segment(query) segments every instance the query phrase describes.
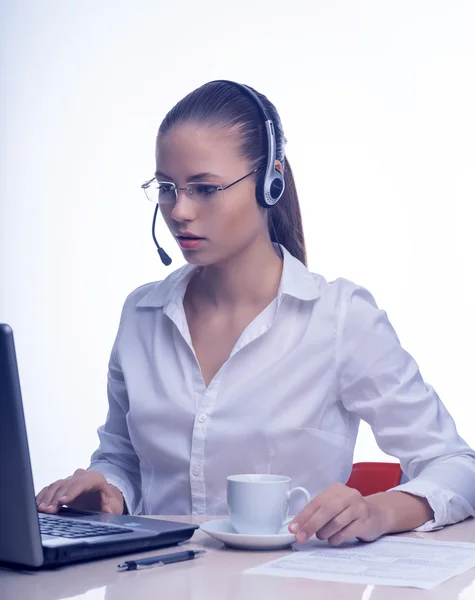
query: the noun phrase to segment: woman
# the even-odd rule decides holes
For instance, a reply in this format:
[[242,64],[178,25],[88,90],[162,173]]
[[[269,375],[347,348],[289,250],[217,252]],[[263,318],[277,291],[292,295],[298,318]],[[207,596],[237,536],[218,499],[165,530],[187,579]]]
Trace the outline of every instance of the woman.
[[[342,278],[330,283],[308,271],[298,199],[290,166],[284,154],[285,140],[279,115],[268,99],[232,82],[217,81],[204,85],[181,100],[164,119],[157,136],[155,178],[142,186],[161,212],[189,264],[159,282],[137,288],[126,300],[110,361],[108,381],[109,411],[105,425],[99,429],[100,444],[87,471],[81,469],[41,491],[37,497],[38,510],[55,513],[62,504],[117,513],[174,514],[224,514],[226,475],[247,472],[279,473],[291,476],[293,485],[305,486],[315,497],[288,526],[300,542],[315,534],[335,546],[354,536],[370,542],[383,534],[413,529],[430,530],[475,515],[475,454],[458,435],[453,421],[434,390],[422,380],[415,360],[403,349],[386,316],[366,289]],[[390,491],[365,497],[347,486],[360,417],[370,424],[380,448],[399,459],[409,481]]]

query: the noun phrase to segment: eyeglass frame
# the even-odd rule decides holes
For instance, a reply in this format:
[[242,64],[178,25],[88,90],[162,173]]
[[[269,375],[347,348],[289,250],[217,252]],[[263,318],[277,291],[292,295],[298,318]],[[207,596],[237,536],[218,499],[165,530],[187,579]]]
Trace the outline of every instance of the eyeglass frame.
[[[161,183],[167,183],[173,186],[173,190],[175,193],[175,203],[178,198],[178,191],[184,191],[188,192],[188,197],[192,198],[193,194],[192,190],[188,186],[183,187],[179,187],[173,182],[163,180],[159,180],[155,177],[140,185],[143,190],[146,196],[147,200],[151,201],[150,200],[147,194],[146,190],[154,180]],[[263,164],[262,166],[258,167],[242,177],[224,187],[220,184],[215,184],[220,187],[217,187],[218,191],[224,191],[228,189],[252,175],[256,173],[264,168]],[[201,183],[215,183],[210,181],[200,182],[189,182],[189,184],[194,183],[198,184]],[[158,200],[156,202],[150,201],[155,204],[159,204]]]

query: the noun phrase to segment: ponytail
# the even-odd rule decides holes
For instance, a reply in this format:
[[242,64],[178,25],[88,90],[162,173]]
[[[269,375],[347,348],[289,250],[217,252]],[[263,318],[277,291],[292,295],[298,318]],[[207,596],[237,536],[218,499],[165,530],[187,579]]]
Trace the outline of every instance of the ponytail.
[[307,266],[306,250],[303,229],[301,214],[297,192],[291,168],[287,159],[285,157],[284,164],[284,171],[285,189],[283,195],[276,205],[269,209],[269,232],[272,242],[280,243],[296,258]]

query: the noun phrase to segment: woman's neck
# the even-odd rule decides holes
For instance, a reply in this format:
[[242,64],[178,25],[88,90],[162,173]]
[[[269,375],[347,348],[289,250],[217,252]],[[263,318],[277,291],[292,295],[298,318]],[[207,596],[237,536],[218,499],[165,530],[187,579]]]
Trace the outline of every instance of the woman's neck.
[[243,309],[266,306],[276,297],[281,279],[283,265],[282,261],[269,239],[262,241],[257,240],[251,245],[225,262],[200,268],[190,283],[188,299],[195,310],[212,307],[222,310],[230,310]]

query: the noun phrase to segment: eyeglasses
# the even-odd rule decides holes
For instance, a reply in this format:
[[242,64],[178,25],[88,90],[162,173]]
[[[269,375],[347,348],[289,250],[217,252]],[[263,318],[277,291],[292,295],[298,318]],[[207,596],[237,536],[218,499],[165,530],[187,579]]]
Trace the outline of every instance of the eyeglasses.
[[176,203],[179,191],[185,191],[190,198],[199,204],[208,204],[212,202],[224,200],[224,191],[242,181],[262,169],[264,167],[259,167],[228,185],[224,186],[214,182],[190,182],[184,187],[179,187],[175,184],[171,182],[157,180],[155,177],[141,185],[148,200],[154,204],[163,205],[168,205]]

